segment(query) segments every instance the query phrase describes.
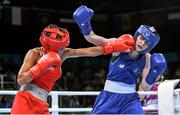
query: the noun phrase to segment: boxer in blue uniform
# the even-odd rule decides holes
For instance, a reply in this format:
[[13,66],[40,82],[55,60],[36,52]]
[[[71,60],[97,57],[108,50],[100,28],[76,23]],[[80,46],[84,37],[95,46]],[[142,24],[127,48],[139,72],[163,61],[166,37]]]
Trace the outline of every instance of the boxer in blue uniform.
[[[121,52],[115,52],[112,54],[112,58],[110,62],[109,68],[109,72],[107,76],[104,88],[101,92],[97,97],[93,107],[92,114],[143,114],[143,110],[140,101],[139,96],[136,90],[136,84],[139,83],[140,76],[142,76],[142,80],[141,85],[144,91],[148,91],[151,88],[158,76],[162,75],[166,68],[167,68],[167,64],[165,58],[162,53],[153,53],[152,56],[149,52],[159,43],[160,37],[153,26],[141,25],[137,30],[134,35],[135,45],[133,50],[127,53]],[[112,51],[113,48],[111,46],[115,43],[117,38],[112,38],[108,39],[97,35],[93,32],[92,27],[90,21],[93,15],[94,15],[94,11],[86,6],[82,5],[73,13],[73,17],[75,21],[78,25],[82,33],[87,41],[95,45],[109,44],[109,47],[106,47],[106,51]],[[126,34],[119,37],[120,38],[127,35],[133,37],[129,34]]]

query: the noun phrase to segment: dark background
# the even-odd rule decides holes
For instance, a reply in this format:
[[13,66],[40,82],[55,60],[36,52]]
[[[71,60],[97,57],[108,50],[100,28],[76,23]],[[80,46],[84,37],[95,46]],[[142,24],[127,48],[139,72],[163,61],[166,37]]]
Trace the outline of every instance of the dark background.
[[[76,8],[83,4],[86,5],[94,10],[95,14],[91,22],[95,33],[107,37],[117,37],[125,33],[129,33],[133,35],[137,28],[142,24],[153,25],[157,30],[161,37],[161,41],[160,42],[153,51],[164,52],[176,52],[180,50],[179,44],[180,38],[179,39],[180,27],[180,16],[176,19],[168,19],[169,15],[176,13],[180,13],[180,4],[179,0],[124,0],[126,1],[115,0],[53,0],[9,0],[10,3],[6,3],[6,0],[1,0],[1,8],[0,31],[1,39],[0,52],[5,53],[15,53],[22,54],[26,53],[28,49],[38,46],[40,46],[38,39],[41,32],[45,26],[51,23],[57,24],[57,25],[68,29],[70,33],[71,40],[70,47],[74,48],[91,46],[92,45],[85,41],[77,26],[72,19],[72,14]],[[12,24],[12,7],[20,8],[21,12],[21,24]],[[62,19],[68,19],[64,21]]]
[[[135,32],[140,25],[143,24],[154,26],[161,37],[159,44],[150,52],[159,52],[163,53],[166,57],[168,62],[168,67],[173,68],[174,71],[178,65],[179,67],[180,53],[180,48],[179,46],[180,40],[179,36],[180,32],[180,4],[179,0],[127,0],[123,1],[117,0],[55,0],[0,0],[0,33],[1,37],[0,54],[0,59],[2,59],[6,62],[10,60],[10,63],[15,63],[21,65],[23,59],[27,51],[32,48],[42,46],[39,42],[39,37],[44,27],[51,23],[56,24],[61,27],[66,28],[70,33],[70,38],[71,42],[69,47],[74,48],[79,48],[93,46],[92,44],[88,43],[80,32],[78,26],[74,22],[72,16],[73,12],[81,5],[86,5],[94,10],[95,15],[93,17],[91,21],[94,32],[97,34],[108,38],[115,37],[128,33],[134,35]],[[101,56],[92,59],[98,64],[97,60],[101,60],[105,58],[109,60],[109,56]],[[81,57],[75,60],[81,60],[82,63]]]

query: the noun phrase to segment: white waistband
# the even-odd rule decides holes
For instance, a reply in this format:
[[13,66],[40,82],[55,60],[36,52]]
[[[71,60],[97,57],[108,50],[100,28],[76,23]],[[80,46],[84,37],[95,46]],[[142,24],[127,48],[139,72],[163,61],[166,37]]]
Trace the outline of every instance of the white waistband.
[[122,82],[117,82],[108,80],[107,79],[105,83],[104,90],[107,91],[117,93],[132,93],[136,92],[136,88],[135,84],[129,85],[131,84],[126,84]]
[[26,85],[22,85],[20,89],[20,91],[26,91],[30,93],[37,98],[45,102],[47,102],[47,98],[49,93],[45,90],[35,85],[31,84],[24,84]]

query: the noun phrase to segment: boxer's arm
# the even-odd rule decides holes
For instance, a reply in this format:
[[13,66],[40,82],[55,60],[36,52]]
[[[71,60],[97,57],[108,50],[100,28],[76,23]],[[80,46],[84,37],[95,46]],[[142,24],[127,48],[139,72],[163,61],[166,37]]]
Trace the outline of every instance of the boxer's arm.
[[147,91],[151,88],[151,85],[147,84],[146,79],[147,76],[151,67],[150,65],[150,61],[151,55],[152,54],[148,53],[146,55],[146,61],[145,66],[142,73],[142,79],[140,85],[140,90]]
[[25,56],[23,63],[18,73],[18,76],[17,81],[19,85],[25,84],[33,80],[32,79],[28,74],[28,71],[30,68],[34,66],[37,61],[39,56],[37,52],[38,51],[33,50],[29,50]]
[[[138,91],[144,91],[143,87],[142,89],[142,84],[139,84],[137,88]],[[143,100],[145,97],[145,95],[139,95],[141,101],[143,101]]]
[[47,71],[48,68],[52,66],[57,67],[61,66],[61,59],[57,53],[52,51],[49,51],[49,52],[41,57],[35,65],[31,68],[30,69],[28,72],[30,77],[33,79],[35,79],[42,75],[43,73]]
[[154,84],[158,77],[162,75],[165,71],[167,67],[167,64],[165,56],[161,53],[153,53],[151,57],[151,62],[150,60],[151,67],[148,74],[146,78],[146,82],[151,85]]
[[85,36],[84,36],[86,40],[90,43],[95,44],[93,45],[99,46],[107,43],[112,41],[112,40],[117,38],[112,38],[108,39],[104,37],[97,35],[92,31],[91,31],[89,35]]
[[70,48],[66,48],[62,56],[61,57],[61,58],[63,61],[68,58],[84,57],[93,57],[98,56],[103,54],[102,47],[100,46],[93,46],[95,47],[82,48],[74,49]]
[[74,21],[75,21],[83,34],[86,40],[91,43],[98,46],[101,45],[105,44],[105,43],[109,42],[109,39],[107,39],[101,36],[99,36],[95,34],[94,34],[91,24],[91,20],[94,14],[94,11],[90,8],[86,7],[88,6],[82,5],[80,6],[74,11],[73,16]]
[[141,86],[144,91],[149,91],[156,80],[160,78],[167,67],[167,64],[165,59],[163,55],[159,53],[155,53],[151,56],[148,52],[146,55],[146,64],[144,68],[143,72],[142,76],[143,75],[142,79]]
[[91,47],[87,48],[71,49],[66,48],[63,54],[62,59],[63,60],[67,58],[82,57],[93,57],[98,56],[103,54],[104,55],[110,54],[114,52],[122,52],[122,53],[131,51],[132,48],[133,50],[134,44],[134,40],[131,35],[126,34],[116,39],[114,39],[110,42],[104,44],[100,46]]

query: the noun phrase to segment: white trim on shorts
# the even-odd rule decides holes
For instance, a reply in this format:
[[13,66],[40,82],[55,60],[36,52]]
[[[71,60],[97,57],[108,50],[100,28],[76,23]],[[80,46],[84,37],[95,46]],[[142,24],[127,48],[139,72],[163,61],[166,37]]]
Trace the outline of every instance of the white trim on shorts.
[[132,93],[136,92],[136,85],[134,84],[127,84],[122,82],[118,82],[109,80],[106,80],[104,88],[105,92],[106,91],[117,93]]

